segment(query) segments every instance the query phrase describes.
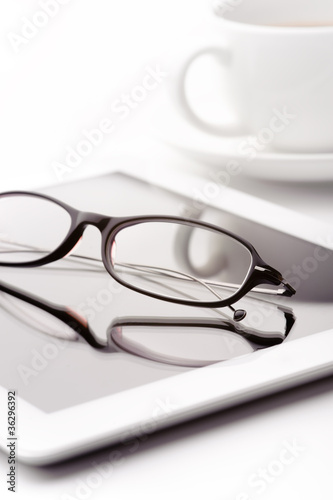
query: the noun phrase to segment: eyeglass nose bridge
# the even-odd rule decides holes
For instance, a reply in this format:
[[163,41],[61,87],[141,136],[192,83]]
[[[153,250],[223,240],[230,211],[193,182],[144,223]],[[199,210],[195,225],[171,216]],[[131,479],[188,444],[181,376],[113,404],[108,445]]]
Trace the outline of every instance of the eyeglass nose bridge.
[[113,221],[113,217],[108,216],[100,214],[93,212],[79,212],[77,216],[76,224],[78,229],[83,230],[88,226],[91,225],[97,228],[102,233],[107,226]]
[[77,245],[80,241],[86,228],[90,226],[96,227],[100,232],[103,239],[104,235],[106,226],[112,226],[113,217],[107,216],[93,212],[87,212],[77,211],[75,215],[72,220],[72,229],[69,236],[58,251],[60,250],[61,254],[62,255],[58,254],[57,258],[67,256],[73,252]]

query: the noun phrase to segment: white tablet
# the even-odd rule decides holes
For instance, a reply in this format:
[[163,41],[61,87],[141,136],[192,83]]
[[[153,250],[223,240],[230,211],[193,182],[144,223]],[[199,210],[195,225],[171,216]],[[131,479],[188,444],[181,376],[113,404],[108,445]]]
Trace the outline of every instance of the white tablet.
[[[269,300],[257,305],[248,328],[270,329],[277,310],[279,328],[283,332],[286,319],[284,307],[291,308],[296,319],[284,342],[276,346],[259,349],[252,343],[224,331],[224,355],[215,355],[212,335],[208,332],[207,353],[201,355],[207,362],[207,366],[198,367],[173,357],[163,358],[172,337],[185,338],[184,345],[195,344],[199,338],[195,326],[173,325],[150,338],[142,327],[139,333],[135,324],[131,329],[138,351],[119,349],[109,353],[101,352],[73,337],[57,338],[52,318],[36,314],[36,309],[4,293],[0,294],[1,341],[0,386],[0,448],[11,458],[34,464],[44,464],[59,461],[111,443],[139,440],[159,428],[333,373],[333,286],[333,261],[330,246],[323,241],[320,251],[312,230],[306,231],[307,219],[303,218],[302,235],[293,236],[290,230],[283,232],[258,219],[258,202],[238,193],[237,205],[224,207],[215,202],[208,205],[188,197],[189,182],[183,176],[173,191],[121,173],[113,173],[105,176],[50,188],[43,191],[79,209],[113,215],[161,214],[184,215],[219,224],[249,240],[267,262],[288,275],[288,279],[298,288],[295,299],[279,299],[276,306]],[[111,325],[127,318],[186,319],[200,323],[213,320],[229,321],[227,311],[217,311],[168,303],[148,297],[122,287],[111,278],[99,263],[90,259],[100,257],[100,237],[96,228],[88,228],[79,247],[71,257],[42,268],[20,269],[1,268],[1,281],[38,298],[43,302],[70,308],[85,317],[99,340],[104,342]],[[285,210],[275,207],[275,221],[291,226]],[[145,356],[146,340],[154,343],[147,346],[156,356]],[[90,258],[75,260],[74,254]],[[201,337],[207,333],[204,328],[199,333]]]

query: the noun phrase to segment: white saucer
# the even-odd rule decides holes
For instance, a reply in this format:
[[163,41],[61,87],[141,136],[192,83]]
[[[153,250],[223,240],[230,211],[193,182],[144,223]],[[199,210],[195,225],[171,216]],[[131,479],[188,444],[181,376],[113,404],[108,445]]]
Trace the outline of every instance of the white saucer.
[[170,102],[159,109],[154,121],[154,133],[164,142],[179,150],[200,163],[204,163],[217,168],[223,168],[231,160],[237,161],[241,167],[243,175],[270,180],[301,182],[320,182],[333,180],[333,153],[319,154],[303,154],[283,153],[264,151],[257,151],[256,158],[250,159],[238,152],[238,148],[241,139],[237,137],[220,137],[203,132],[187,122],[178,110],[171,106]]

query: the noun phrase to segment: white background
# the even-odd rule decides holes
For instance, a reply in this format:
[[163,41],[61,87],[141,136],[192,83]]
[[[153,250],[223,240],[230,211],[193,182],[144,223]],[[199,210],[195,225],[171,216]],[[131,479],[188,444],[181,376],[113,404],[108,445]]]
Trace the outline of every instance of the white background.
[[[166,57],[177,53],[178,45],[186,40],[186,32],[191,36],[204,27],[208,9],[206,1],[175,0],[166,3],[150,0],[121,2],[101,0],[90,2],[86,0],[69,0],[67,4],[61,6],[55,16],[26,43],[18,43],[16,52],[8,36],[12,33],[20,35],[26,23],[23,18],[31,20],[41,9],[37,0],[24,0],[15,2],[2,2],[0,8],[1,59],[0,78],[1,112],[0,130],[1,144],[1,167],[0,180],[4,188],[50,183],[58,181],[51,166],[53,161],[64,161],[67,147],[75,147],[82,137],[82,130],[96,128],[101,119],[112,116],[111,105],[123,93],[128,93],[141,82],[147,65],[153,67],[158,64],[164,69]],[[94,150],[71,177],[90,174],[100,168],[107,152],[108,156],[119,142],[142,134],[153,101],[157,100],[161,88],[156,88],[102,145]]]
[[[9,32],[20,34],[25,17],[31,20],[40,7],[36,0],[6,1],[0,4],[0,103],[0,189],[30,188],[59,181],[52,167],[54,161],[63,162],[67,147],[74,147],[82,137],[82,130],[95,128],[102,119],[109,116],[112,102],[141,82],[147,66],[170,64],[170,56],[190,40],[209,31],[207,24],[209,3],[205,0],[157,1],[71,0],[20,50],[16,53],[7,37]],[[213,500],[284,499],[300,500],[330,497],[332,493],[331,476],[332,461],[330,450],[333,444],[332,422],[333,404],[332,379],[218,414],[165,431],[130,446],[119,448],[122,459],[95,488],[77,489],[79,484],[88,484],[94,463],[106,462],[111,449],[54,467],[38,468],[19,466],[16,498],[55,499],[82,498],[126,500],[136,498],[155,499],[208,498]],[[121,164],[129,156],[135,159],[131,144],[149,133],[150,115],[159,109],[163,82],[127,119],[64,180],[70,180],[105,170],[112,161]],[[249,484],[250,477],[262,468],[269,469],[279,459],[287,443],[297,442],[303,450],[270,481],[265,480],[262,493]],[[6,456],[0,455],[0,484],[1,498],[7,498],[5,482]],[[303,196],[303,205],[309,205]]]

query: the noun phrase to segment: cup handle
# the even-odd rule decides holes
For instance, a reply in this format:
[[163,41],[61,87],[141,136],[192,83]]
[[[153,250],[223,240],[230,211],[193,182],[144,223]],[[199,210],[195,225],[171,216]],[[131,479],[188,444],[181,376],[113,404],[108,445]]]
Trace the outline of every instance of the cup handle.
[[[204,263],[199,266],[192,262],[190,252],[190,244],[194,228],[193,226],[179,225],[178,231],[176,232],[174,250],[175,248],[175,256],[178,263],[182,269],[185,269],[192,274],[200,278],[206,278],[209,276],[215,275],[221,272],[225,268],[227,264],[224,258],[222,256],[224,250],[218,247],[212,246],[209,261],[210,262]],[[196,219],[200,222],[204,211],[203,209],[195,211],[197,212],[190,215],[192,218]]]
[[244,129],[244,125],[239,124],[221,125],[210,123],[200,118],[195,112],[189,103],[186,95],[185,86],[185,82],[188,70],[195,60],[199,57],[206,54],[215,54],[225,65],[229,64],[231,54],[229,48],[221,45],[210,45],[196,50],[183,58],[180,62],[175,72],[174,79],[174,97],[184,115],[190,123],[203,130],[210,133],[228,136],[244,136],[248,131]]

